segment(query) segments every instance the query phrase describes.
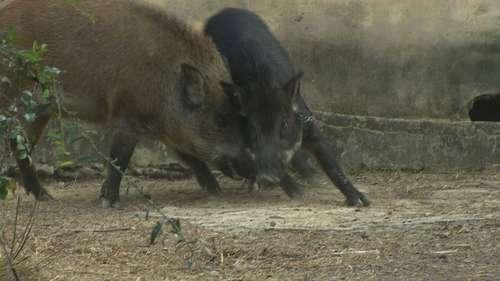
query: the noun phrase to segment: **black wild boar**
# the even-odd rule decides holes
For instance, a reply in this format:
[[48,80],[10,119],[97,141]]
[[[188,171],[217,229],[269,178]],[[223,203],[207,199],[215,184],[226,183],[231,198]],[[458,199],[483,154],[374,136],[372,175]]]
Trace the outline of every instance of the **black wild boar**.
[[468,113],[471,121],[493,121],[500,122],[500,93],[496,93],[494,94],[485,94],[477,96],[470,102],[470,109]]
[[[243,144],[238,112],[232,113],[227,96],[238,95],[224,91],[233,90],[230,75],[216,47],[208,37],[189,28],[183,23],[159,10],[136,1],[118,0],[82,0],[77,2],[62,0],[12,0],[0,12],[0,28],[15,26],[21,47],[30,48],[34,40],[48,44],[49,51],[44,63],[63,69],[63,107],[80,119],[109,127],[114,131],[110,156],[123,172],[127,166],[136,144],[142,138],[153,138],[163,142],[177,153],[194,171],[199,183],[210,193],[217,194],[220,187],[205,163],[211,163],[217,166],[231,167],[234,158],[241,159]],[[39,199],[49,195],[39,183],[32,162],[22,159],[19,164],[25,189]],[[110,165],[101,193],[104,205],[113,206],[119,202],[119,189],[121,174]],[[36,121],[28,126],[29,138],[34,145],[55,112],[48,107],[40,108]]]
[[344,174],[335,159],[335,153],[330,150],[315,123],[311,112],[305,103],[300,93],[300,80],[303,74],[294,68],[286,51],[270,31],[264,21],[255,14],[244,9],[227,8],[208,19],[203,31],[211,37],[222,55],[227,59],[234,83],[243,89],[240,91],[232,91],[234,106],[239,106],[244,122],[243,128],[248,147],[256,163],[257,181],[261,183],[280,183],[289,196],[300,196],[301,192],[286,172],[286,168],[294,153],[304,147],[314,155],[323,169],[334,183],[346,197],[349,206],[368,206],[369,202],[364,195],[355,188]]

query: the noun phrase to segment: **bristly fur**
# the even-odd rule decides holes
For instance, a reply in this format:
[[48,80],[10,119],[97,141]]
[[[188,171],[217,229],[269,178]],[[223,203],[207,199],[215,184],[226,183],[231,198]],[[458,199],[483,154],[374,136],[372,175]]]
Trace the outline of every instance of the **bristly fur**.
[[225,66],[217,49],[211,38],[207,36],[198,30],[196,30],[175,16],[166,12],[166,11],[156,7],[150,3],[142,2],[135,2],[134,8],[135,8],[137,12],[143,14],[153,22],[156,23],[162,23],[162,25],[170,27],[170,31],[179,38],[183,39],[185,44],[189,47],[187,51],[191,51],[196,58],[217,63],[218,67],[221,62]]
[[[23,47],[29,48],[34,40],[48,44],[49,50],[46,62],[64,70],[63,78],[66,88],[78,88],[79,93],[70,93],[74,95],[93,95],[95,100],[101,100],[101,105],[107,105],[107,109],[100,111],[108,116],[115,114],[115,101],[120,94],[120,100],[127,105],[140,104],[149,112],[162,103],[157,93],[173,90],[174,81],[179,74],[181,64],[186,63],[197,68],[206,75],[208,90],[207,100],[212,104],[219,104],[224,98],[224,94],[220,90],[219,81],[230,81],[230,76],[213,42],[203,34],[194,31],[183,22],[162,10],[141,1],[115,0],[100,1],[94,0],[81,0],[72,5],[65,0],[17,0],[0,12],[2,23],[18,27]],[[129,100],[121,93],[125,87],[127,91],[139,91],[149,96],[149,100]],[[81,84],[77,81],[84,79],[93,82]],[[60,40],[70,40],[70,45],[60,43]],[[143,78],[145,73],[155,73]],[[138,80],[132,86],[130,80]],[[90,70],[86,72],[81,69]]]
[[[0,27],[14,25],[19,36],[21,48],[30,48],[34,40],[49,45],[45,63],[63,70],[62,76],[65,105],[80,118],[97,124],[118,125],[125,118],[128,125],[136,123],[157,134],[161,134],[164,142],[192,151],[213,150],[213,144],[202,148],[207,142],[225,143],[226,136],[220,136],[228,130],[217,129],[209,113],[224,104],[226,98],[220,82],[231,82],[229,73],[213,41],[200,32],[196,32],[181,20],[150,4],[137,0],[80,0],[73,3],[66,0],[16,0],[0,11]],[[185,63],[197,69],[204,79],[204,95],[203,109],[194,113],[184,110],[181,100],[185,92],[180,90],[182,67]]]
[[16,0],[2,0],[4,1],[0,2],[0,10],[2,9],[14,1]]
[[[161,141],[176,153],[201,176],[200,184],[210,192],[217,193],[218,185],[206,164],[219,165],[212,160],[231,161],[240,157],[243,146],[241,123],[239,119],[227,117],[223,127],[217,121],[223,111],[228,115],[237,115],[231,111],[223,85],[231,85],[230,75],[213,41],[162,10],[137,0],[81,0],[77,1],[57,0],[14,0],[0,11],[0,27],[15,26],[20,48],[29,49],[35,40],[48,45],[44,63],[61,69],[62,93],[64,111],[80,119],[102,125],[115,133],[110,155],[111,159],[118,159],[117,165],[125,170],[135,145],[141,139],[152,139]],[[37,180],[35,168],[29,161],[18,160],[26,189],[36,195],[45,192]],[[101,195],[106,206],[113,206],[119,199],[119,186],[121,177],[111,172],[103,187]],[[30,141],[39,138],[49,120],[56,113],[51,111],[26,126]],[[129,141],[123,141],[123,131],[132,136]],[[110,171],[115,171],[114,166],[109,166]]]

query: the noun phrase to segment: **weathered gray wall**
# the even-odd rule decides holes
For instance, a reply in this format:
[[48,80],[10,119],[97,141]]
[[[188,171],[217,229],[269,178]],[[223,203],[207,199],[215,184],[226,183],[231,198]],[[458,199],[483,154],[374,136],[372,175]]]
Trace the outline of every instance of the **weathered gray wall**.
[[[265,19],[279,38],[290,51],[295,63],[306,72],[303,94],[313,109],[327,113],[316,113],[328,138],[335,138],[343,152],[341,161],[352,168],[471,169],[487,167],[499,163],[500,124],[474,124],[470,122],[450,122],[426,120],[430,118],[464,119],[464,106],[469,99],[480,93],[500,90],[500,0],[256,0],[146,0],[166,8],[200,28],[207,17],[224,7],[244,7],[255,11]],[[134,161],[139,164],[164,162],[167,156],[158,157],[158,146],[152,152],[142,149],[135,154]],[[87,151],[81,156],[91,154],[84,144],[77,144],[76,151]],[[367,117],[361,115],[404,118],[395,119]],[[51,153],[44,153],[40,159],[51,159]],[[420,118],[420,120],[402,120],[409,118]],[[360,116],[349,116],[335,113],[351,114]]]
[[147,0],[157,3],[199,26],[208,17],[223,7],[244,7],[255,11],[266,20],[291,53],[296,65],[304,69],[306,74],[303,94],[314,109],[348,114],[418,118],[422,117],[445,118],[458,118],[466,102],[472,97],[480,93],[500,90],[500,1],[496,0],[323,0],[203,0],[194,1],[175,0]]
[[488,168],[500,164],[500,123],[436,120],[427,120],[423,119],[415,120],[346,115],[327,112],[316,112],[316,117],[321,128],[327,138],[335,139],[340,155],[341,162],[352,169],[405,169],[418,170],[422,169],[435,171],[454,170],[464,170]]
[[[462,119],[466,117],[466,103],[474,96],[484,92],[500,91],[500,0],[255,0],[204,0],[194,1],[172,0],[148,0],[174,12],[200,28],[207,17],[226,6],[247,8],[261,15],[290,52],[295,63],[306,72],[303,94],[313,109],[326,112],[316,114],[327,137],[335,139],[343,152],[341,161],[351,168],[468,169],[483,168],[500,163],[498,144],[500,140],[500,124],[434,121],[428,118]],[[404,118],[402,119],[364,117],[363,115]],[[351,116],[334,113],[360,115]],[[403,120],[409,118],[422,120]]]

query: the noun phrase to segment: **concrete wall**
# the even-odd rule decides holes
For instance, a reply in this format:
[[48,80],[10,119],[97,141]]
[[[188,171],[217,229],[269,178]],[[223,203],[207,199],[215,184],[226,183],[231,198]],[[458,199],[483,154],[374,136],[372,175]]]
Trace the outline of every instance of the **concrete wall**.
[[303,95],[314,110],[323,111],[315,113],[326,136],[336,140],[342,152],[341,161],[350,168],[417,169],[474,169],[488,167],[499,163],[500,124],[442,121],[428,119],[466,119],[466,103],[476,95],[487,92],[500,91],[500,1],[494,0],[203,0],[194,1],[174,0],[148,0],[159,3],[200,28],[207,17],[227,6],[248,8],[261,15],[290,52],[296,65],[305,71]]
[[[328,112],[315,112],[317,123],[328,140],[334,140],[339,153],[339,159],[343,167],[349,170],[371,169],[447,171],[452,170],[474,170],[500,166],[500,123],[439,120],[433,119],[405,119],[347,115]],[[155,143],[145,142],[136,149],[132,161],[134,166],[162,165],[177,161],[163,146]],[[87,142],[77,142],[70,145],[70,149],[72,153],[71,159],[77,163],[85,166],[103,161],[90,147]],[[45,139],[38,147],[33,157],[37,163],[48,163],[56,167],[56,158],[54,154],[54,147]],[[106,152],[109,144],[101,136],[94,138],[101,151]],[[14,165],[13,161],[0,162],[0,173],[6,164]],[[8,153],[5,146],[0,146],[0,156]],[[13,159],[0,157],[2,160]]]
[[[207,17],[226,6],[247,8],[261,15],[290,52],[296,65],[306,72],[303,94],[313,109],[321,111],[316,116],[326,136],[335,140],[342,151],[341,161],[350,168],[417,169],[474,169],[486,167],[500,163],[500,150],[496,148],[500,141],[500,124],[438,121],[427,118],[464,119],[467,100],[483,92],[500,91],[500,1],[496,0],[226,0],[148,0],[174,12],[200,28]],[[403,118],[402,119],[367,117],[362,115]],[[403,120],[417,117],[421,120]]]
[[[327,137],[335,138],[343,152],[341,161],[351,168],[472,169],[487,167],[499,163],[500,125],[483,123],[433,121],[428,118],[464,119],[464,107],[468,100],[479,93],[500,90],[500,1],[496,0],[244,0],[147,0],[170,10],[201,29],[205,19],[223,7],[243,7],[256,11],[266,20],[279,38],[290,51],[294,60],[306,73],[303,95],[312,108],[318,111],[316,115]],[[134,155],[134,162],[142,165],[169,161],[167,154],[158,154],[158,146],[145,144],[151,151],[142,148]],[[93,154],[85,145],[76,143],[73,149],[83,156]],[[54,156],[50,149],[39,155],[38,160],[48,161]],[[387,118],[367,117],[362,115],[378,116]],[[45,142],[41,147],[51,147]]]
[[172,11],[198,26],[208,17],[223,7],[244,7],[255,11],[264,18],[291,53],[296,64],[304,70],[306,74],[303,94],[314,109],[348,114],[414,118],[428,117],[437,118],[463,118],[464,106],[469,99],[480,93],[500,90],[500,1],[496,0],[282,0],[148,0]]
[[326,137],[336,142],[340,155],[340,161],[346,166],[354,170],[366,168],[375,169],[399,169],[443,171],[448,170],[472,170],[492,167],[500,164],[500,123],[458,121],[452,122],[445,120],[413,120],[336,114],[328,112],[316,112],[316,119]]

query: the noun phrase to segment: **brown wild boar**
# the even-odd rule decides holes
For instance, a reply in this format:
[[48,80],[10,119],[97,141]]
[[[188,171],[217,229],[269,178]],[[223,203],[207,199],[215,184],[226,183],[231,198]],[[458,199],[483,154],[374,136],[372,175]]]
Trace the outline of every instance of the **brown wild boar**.
[[[206,162],[225,168],[243,153],[243,144],[238,119],[226,97],[238,89],[232,86],[230,76],[215,46],[209,38],[188,28],[184,23],[162,11],[137,1],[117,0],[81,0],[76,2],[64,0],[14,0],[8,2],[0,11],[0,29],[11,26],[16,29],[19,46],[29,48],[34,40],[47,44],[49,49],[45,63],[62,69],[63,106],[67,112],[72,112],[80,119],[105,126],[114,131],[110,156],[122,170],[126,169],[135,146],[141,138],[153,138],[161,141],[176,152],[193,170],[200,185],[210,193],[217,194],[219,189],[218,183],[208,168]],[[119,189],[121,174],[110,165],[101,193],[104,205],[113,206],[119,202]],[[33,164],[26,160],[19,160],[19,164],[25,189],[39,199],[49,195],[38,182]],[[36,121],[27,128],[30,141],[36,142],[54,112],[44,107],[38,111]]]

